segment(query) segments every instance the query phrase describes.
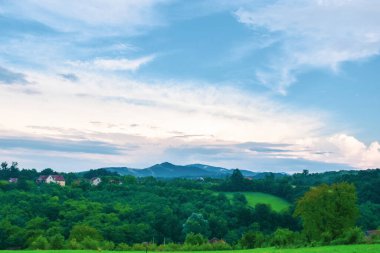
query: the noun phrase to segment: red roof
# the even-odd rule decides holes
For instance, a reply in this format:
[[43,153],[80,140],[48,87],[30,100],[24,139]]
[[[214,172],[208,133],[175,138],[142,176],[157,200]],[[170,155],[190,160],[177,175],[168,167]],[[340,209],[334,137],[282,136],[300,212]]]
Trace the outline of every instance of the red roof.
[[37,181],[45,181],[46,180],[48,176],[46,175],[42,175],[38,177]]
[[38,177],[37,181],[44,182],[45,182],[48,177],[50,176],[56,181],[65,181],[64,177],[60,175],[42,175]]
[[64,177],[61,175],[52,175],[52,178],[56,181],[65,181]]

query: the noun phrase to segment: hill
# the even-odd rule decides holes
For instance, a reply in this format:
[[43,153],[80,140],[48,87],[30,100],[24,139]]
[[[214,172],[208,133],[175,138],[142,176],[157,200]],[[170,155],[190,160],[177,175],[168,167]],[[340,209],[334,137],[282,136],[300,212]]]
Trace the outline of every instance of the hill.
[[[151,176],[159,178],[196,178],[203,177],[220,178],[224,178],[232,174],[233,169],[229,169],[201,164],[180,165],[176,165],[168,162],[163,163],[154,165],[150,167],[146,168],[140,169],[125,167],[110,167],[100,168],[112,172],[114,172],[120,175],[130,175],[138,177],[144,177]],[[245,177],[249,177],[257,179],[264,178],[271,173],[267,172],[254,172],[247,170],[240,170]],[[284,175],[283,173],[274,173],[275,177],[280,177]]]

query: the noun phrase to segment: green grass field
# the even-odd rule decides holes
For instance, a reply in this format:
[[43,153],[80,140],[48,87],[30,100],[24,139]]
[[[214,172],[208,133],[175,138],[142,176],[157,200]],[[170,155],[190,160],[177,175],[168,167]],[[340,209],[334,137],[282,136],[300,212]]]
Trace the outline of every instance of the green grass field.
[[[281,211],[286,210],[290,205],[287,201],[283,199],[273,195],[259,192],[242,192],[245,196],[247,200],[249,205],[253,207],[257,204],[261,203],[262,204],[269,204],[273,210],[278,212]],[[227,197],[232,199],[234,193],[230,192],[226,193]]]
[[[329,246],[309,248],[285,249],[264,248],[260,249],[245,250],[223,251],[204,251],[206,253],[380,253],[380,244],[372,244],[370,245],[351,245]],[[42,251],[38,250],[34,251],[28,250],[11,251],[0,251],[2,253],[58,253],[95,253],[100,251],[82,250],[63,250],[59,251],[55,250],[46,250]],[[128,251],[128,253],[142,253],[146,251]],[[119,251],[101,251],[107,253],[114,253]],[[170,253],[192,253],[188,251],[186,252],[174,252],[174,251]],[[198,251],[195,253],[202,253],[203,251]]]

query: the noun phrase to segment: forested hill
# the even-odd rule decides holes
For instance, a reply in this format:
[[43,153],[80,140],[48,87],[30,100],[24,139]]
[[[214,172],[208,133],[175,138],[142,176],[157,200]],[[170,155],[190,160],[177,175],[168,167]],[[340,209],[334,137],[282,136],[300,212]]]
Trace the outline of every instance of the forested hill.
[[[344,206],[353,211],[348,223],[341,219],[343,225],[349,224],[350,234],[380,228],[380,170],[329,172],[310,175],[306,170],[302,173],[277,177],[272,173],[261,179],[245,178],[239,170],[235,170],[225,178],[186,179],[182,178],[161,179],[152,177],[123,176],[103,169],[93,170],[83,173],[59,173],[49,168],[39,172],[34,169],[19,169],[17,163],[7,164],[2,162],[0,171],[0,249],[15,248],[38,248],[42,245],[56,249],[64,246],[71,249],[81,249],[96,245],[103,249],[125,246],[145,242],[154,242],[160,244],[172,242],[183,243],[191,233],[202,234],[202,240],[210,240],[215,237],[237,247],[243,244],[246,236],[260,236],[266,242],[276,242],[275,237],[285,234],[300,241],[301,245],[313,243],[313,237],[302,237],[302,231],[307,231],[294,211],[300,203],[298,210],[301,215],[308,210],[323,210],[333,208],[336,212],[328,211],[328,215],[342,215],[338,211]],[[290,203],[290,208],[280,212],[273,211],[270,206],[262,204],[250,206],[244,194],[239,192],[261,192],[271,194],[286,200]],[[321,231],[312,229],[309,233],[325,243],[345,243],[341,231]],[[307,208],[314,205],[311,197],[320,196],[322,200],[329,200],[320,208]],[[92,183],[94,178],[102,179],[99,184]],[[336,218],[333,216],[334,220],[330,225],[335,228]],[[65,185],[60,185],[58,180],[65,180]],[[329,226],[317,226],[322,229],[329,229]],[[57,181],[46,181],[49,177]],[[308,198],[304,196],[314,190]],[[334,184],[329,187],[323,183]],[[322,213],[315,218],[324,217]],[[321,234],[329,237],[319,238]],[[299,202],[299,198],[304,198],[303,202]],[[346,197],[340,198],[341,194]]]
[[[138,177],[143,177],[152,176],[158,178],[197,178],[201,177],[220,178],[224,178],[232,174],[233,169],[229,169],[201,164],[193,164],[181,166],[182,165],[177,165],[167,162],[162,163],[154,165],[150,167],[142,169],[137,169],[125,167],[112,167],[100,168],[121,175],[130,175]],[[255,172],[247,170],[240,170],[244,176],[258,179],[261,178],[265,178],[270,172]],[[286,173],[274,173],[275,177],[281,177]]]

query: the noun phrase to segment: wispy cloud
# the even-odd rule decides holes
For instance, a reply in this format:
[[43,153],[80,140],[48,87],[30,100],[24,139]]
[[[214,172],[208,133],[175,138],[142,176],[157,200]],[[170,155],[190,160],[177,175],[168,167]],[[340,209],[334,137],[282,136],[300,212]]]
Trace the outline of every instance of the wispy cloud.
[[57,152],[81,153],[100,154],[120,154],[121,148],[105,143],[94,141],[68,141],[56,139],[38,139],[16,138],[0,138],[0,148],[9,150],[10,149],[20,149],[35,150]]
[[376,1],[365,0],[351,1],[325,1],[317,0],[307,1],[295,0],[285,1],[279,0],[261,7],[253,9],[246,6],[235,12],[238,21],[254,29],[266,29],[267,33],[277,40],[280,45],[280,50],[269,56],[267,67],[257,71],[257,78],[263,84],[273,88],[281,93],[286,94],[287,88],[297,80],[297,74],[308,68],[328,68],[336,72],[341,63],[363,59],[380,54],[380,30],[378,25],[380,21],[380,3]]
[[104,59],[98,58],[92,61],[75,61],[69,62],[69,64],[75,67],[80,67],[90,69],[97,69],[115,71],[136,71],[142,66],[154,60],[155,56],[153,55],[148,55],[150,56],[146,56],[134,59],[125,59],[127,58],[119,59]]
[[27,83],[27,81],[25,75],[22,73],[12,71],[8,69],[4,68],[0,66],[0,84],[23,84]]
[[65,79],[69,81],[75,82],[79,80],[78,76],[73,73],[63,73],[65,74],[60,74],[58,75]]
[[155,26],[165,23],[157,11],[155,7],[169,1],[163,0],[142,0],[138,1],[130,0],[115,0],[111,2],[96,0],[91,0],[84,2],[80,2],[73,0],[63,1],[40,0],[42,1],[28,0],[23,2],[11,1],[4,1],[2,10],[4,15],[9,15],[15,13],[20,17],[31,19],[37,21],[60,31],[69,32],[83,32],[86,34],[113,34],[123,32],[137,33],[142,31],[137,28]]

